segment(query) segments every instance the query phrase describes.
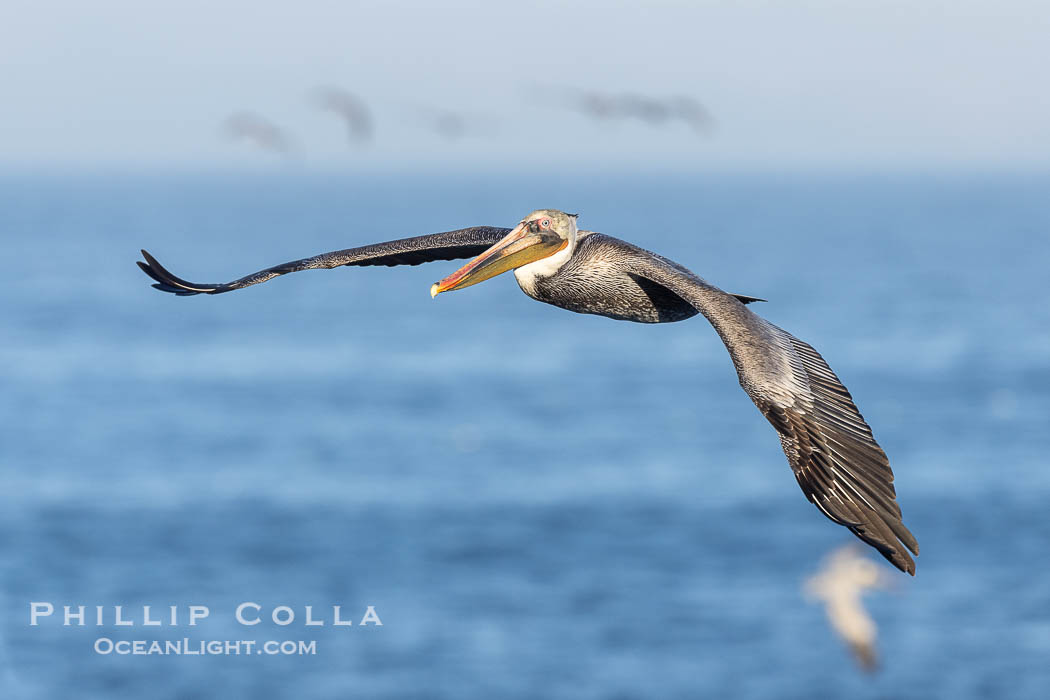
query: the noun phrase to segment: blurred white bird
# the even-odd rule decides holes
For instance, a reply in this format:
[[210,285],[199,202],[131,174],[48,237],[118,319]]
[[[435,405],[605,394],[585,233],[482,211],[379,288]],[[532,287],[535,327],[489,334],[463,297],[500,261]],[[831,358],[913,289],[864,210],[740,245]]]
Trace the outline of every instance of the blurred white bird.
[[893,584],[875,562],[861,555],[855,546],[847,545],[837,549],[826,557],[820,570],[805,582],[804,591],[808,599],[823,602],[829,622],[835,631],[851,649],[859,665],[866,671],[877,670],[878,658],[876,649],[877,625],[863,605],[862,597],[870,589],[885,589]]

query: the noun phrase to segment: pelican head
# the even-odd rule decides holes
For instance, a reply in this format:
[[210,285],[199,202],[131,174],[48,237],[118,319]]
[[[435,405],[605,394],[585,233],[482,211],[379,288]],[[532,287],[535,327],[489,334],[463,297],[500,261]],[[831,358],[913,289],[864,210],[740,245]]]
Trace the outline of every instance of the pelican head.
[[458,270],[432,286],[431,291],[432,297],[442,292],[464,288],[481,282],[511,269],[517,269],[540,261],[549,262],[557,269],[571,256],[575,247],[577,231],[576,221],[577,215],[550,209],[535,210],[523,218],[515,228],[497,243]]

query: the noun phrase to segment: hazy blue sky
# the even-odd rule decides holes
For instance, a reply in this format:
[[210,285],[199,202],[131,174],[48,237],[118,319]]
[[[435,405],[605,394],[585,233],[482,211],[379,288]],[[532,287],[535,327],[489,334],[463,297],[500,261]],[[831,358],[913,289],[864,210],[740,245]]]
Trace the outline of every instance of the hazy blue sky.
[[[0,6],[0,163],[214,165],[279,161],[275,155],[221,138],[220,125],[232,112],[249,109],[284,127],[296,144],[293,167],[344,166],[348,168],[446,163],[515,166],[529,157],[556,166],[568,160],[584,165],[639,163],[677,167],[954,164],[1043,166],[1050,163],[1050,5],[1046,0],[727,2],[363,2],[304,0],[295,3],[103,0],[67,2],[5,0]],[[685,124],[598,123],[568,109],[565,87],[693,98],[707,106],[718,124],[709,136],[697,136]],[[351,147],[339,122],[312,102],[311,91],[322,85],[342,86],[366,99],[375,118],[375,140],[367,147]],[[456,140],[438,138],[428,123],[439,110],[462,112],[473,131]]]

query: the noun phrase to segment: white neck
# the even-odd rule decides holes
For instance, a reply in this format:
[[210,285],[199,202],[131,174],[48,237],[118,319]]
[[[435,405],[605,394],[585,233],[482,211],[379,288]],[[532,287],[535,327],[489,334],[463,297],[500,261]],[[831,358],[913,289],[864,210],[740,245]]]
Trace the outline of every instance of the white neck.
[[536,280],[549,277],[557,273],[568,261],[572,256],[576,247],[577,231],[574,221],[568,244],[562,249],[552,255],[516,268],[514,274],[520,286],[525,290],[533,290]]

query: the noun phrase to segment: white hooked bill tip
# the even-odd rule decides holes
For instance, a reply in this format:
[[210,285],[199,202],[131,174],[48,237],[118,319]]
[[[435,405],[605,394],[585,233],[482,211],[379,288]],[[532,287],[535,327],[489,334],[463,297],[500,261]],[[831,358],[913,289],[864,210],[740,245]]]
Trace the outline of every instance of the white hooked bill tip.
[[430,289],[430,294],[433,299],[438,293],[438,284],[434,283]]

